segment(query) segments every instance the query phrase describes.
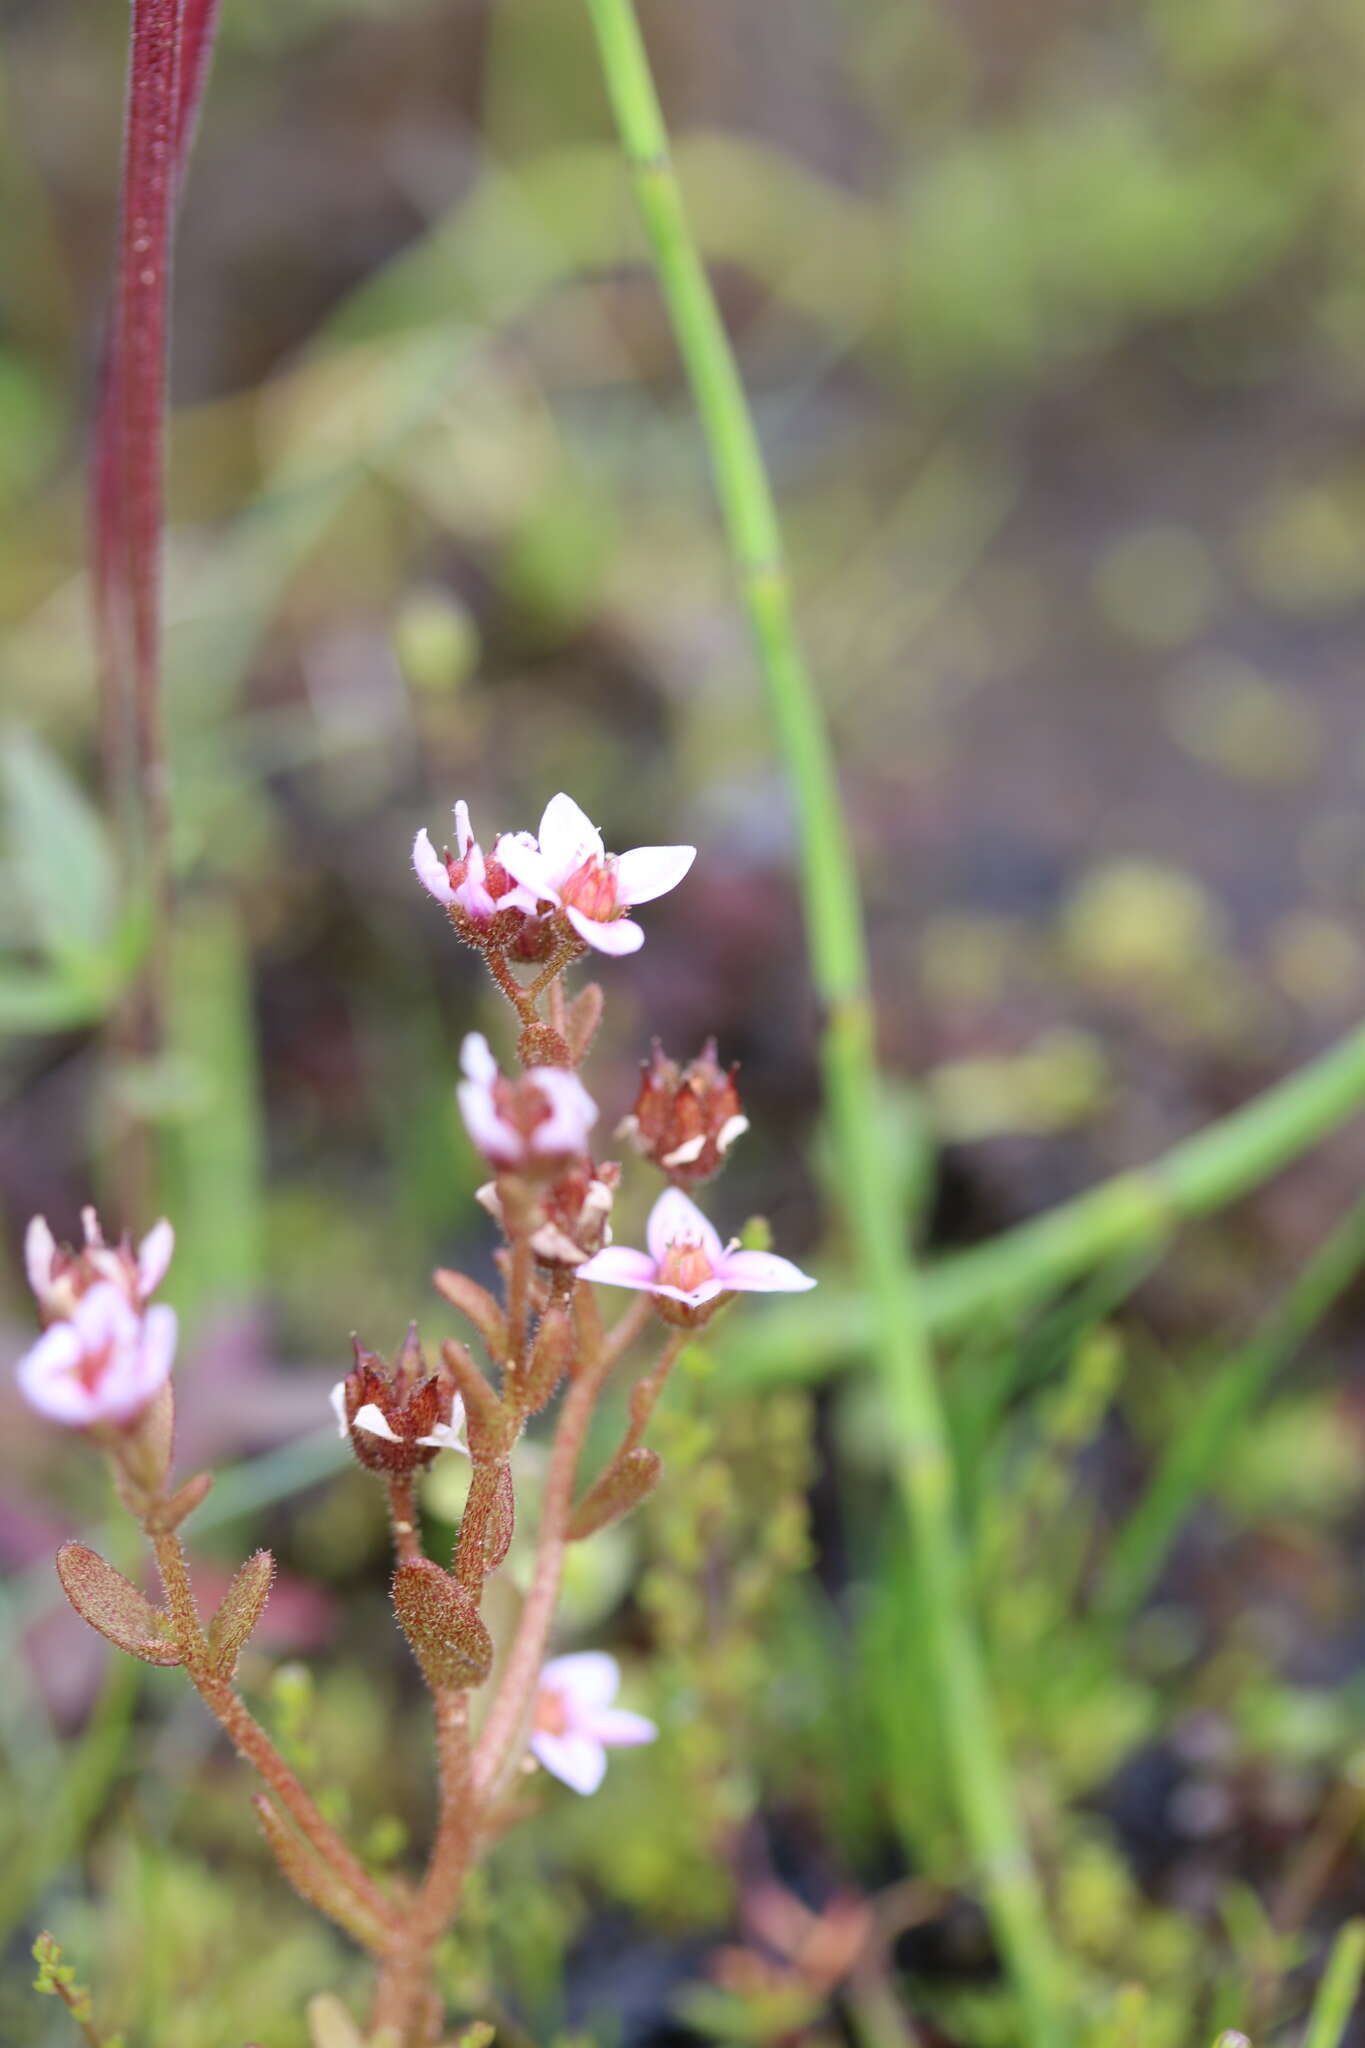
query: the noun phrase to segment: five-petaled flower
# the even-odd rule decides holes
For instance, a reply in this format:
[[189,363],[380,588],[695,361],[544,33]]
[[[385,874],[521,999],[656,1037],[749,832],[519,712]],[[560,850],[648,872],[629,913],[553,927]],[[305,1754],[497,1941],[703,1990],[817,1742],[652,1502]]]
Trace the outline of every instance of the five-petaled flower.
[[162,1303],[139,1313],[120,1286],[100,1280],[78,1296],[65,1319],[54,1321],[17,1365],[18,1387],[31,1405],[50,1419],[74,1428],[129,1424],[139,1416],[166,1383],[172,1367],[177,1337],[176,1312]]
[[598,1117],[597,1107],[578,1076],[567,1068],[533,1066],[515,1081],[503,1077],[486,1040],[481,1033],[469,1033],[462,1044],[461,1063],[465,1079],[458,1085],[457,1096],[466,1127],[475,1146],[491,1163],[500,1168],[522,1168],[570,1159],[586,1154],[588,1135]]
[[537,899],[511,876],[499,857],[502,840],[497,841],[487,857],[474,837],[467,804],[462,799],[455,804],[456,854],[437,854],[425,827],[416,834],[412,858],[417,876],[430,893],[447,908],[458,931],[473,943],[484,944],[491,938],[505,942],[511,938],[527,913],[534,913]]
[[608,1748],[647,1744],[657,1738],[657,1727],[645,1717],[613,1706],[620,1682],[620,1671],[615,1659],[603,1652],[583,1652],[553,1659],[542,1668],[530,1748],[542,1766],[582,1795],[597,1791],[606,1772]]
[[538,901],[557,907],[582,942],[602,952],[619,956],[634,952],[644,943],[644,930],[625,913],[668,892],[684,878],[695,858],[696,848],[683,845],[638,848],[619,855],[607,854],[600,834],[576,802],[562,792],[551,799],[542,816],[537,838],[525,833],[503,836],[494,851],[505,870]]
[[733,1292],[803,1292],[817,1283],[789,1260],[771,1253],[739,1248],[735,1240],[727,1246],[690,1198],[675,1188],[668,1188],[655,1203],[647,1224],[647,1251],[609,1245],[576,1270],[580,1279],[647,1291],[655,1296],[666,1319],[691,1327],[708,1318],[720,1297]]
[[25,1235],[24,1252],[27,1277],[45,1322],[68,1318],[80,1298],[99,1285],[111,1285],[119,1291],[134,1311],[143,1309],[167,1272],[174,1247],[174,1231],[163,1217],[134,1249],[126,1235],[116,1246],[107,1246],[96,1210],[88,1205],[81,1213],[85,1244],[79,1249],[57,1243],[44,1217],[32,1217]]

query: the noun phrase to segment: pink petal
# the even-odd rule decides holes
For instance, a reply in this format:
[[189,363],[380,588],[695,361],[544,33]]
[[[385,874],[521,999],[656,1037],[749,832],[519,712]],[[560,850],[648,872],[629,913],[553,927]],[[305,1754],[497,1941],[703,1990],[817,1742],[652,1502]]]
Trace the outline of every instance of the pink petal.
[[726,1288],[741,1291],[772,1291],[791,1292],[808,1290],[817,1284],[815,1278],[806,1274],[791,1261],[770,1253],[750,1250],[737,1250],[725,1254],[717,1270]]
[[574,1723],[583,1715],[610,1705],[619,1690],[620,1669],[614,1657],[602,1651],[587,1651],[565,1655],[551,1660],[541,1669],[540,1688],[561,1695],[569,1720]]
[[635,952],[643,945],[645,936],[643,928],[629,918],[620,917],[605,921],[590,919],[574,905],[565,907],[565,914],[580,936],[597,951],[619,957]]
[[606,1748],[644,1745],[655,1741],[659,1735],[656,1725],[644,1716],[618,1707],[599,1710],[594,1716],[589,1733]]
[[448,906],[454,902],[455,896],[444,861],[435,852],[426,829],[422,828],[416,835],[412,855],[412,863],[418,878],[426,889],[441,903]]
[[177,1338],[177,1321],[174,1309],[159,1304],[148,1311],[135,1344],[116,1352],[92,1397],[101,1419],[124,1422],[138,1414],[159,1392],[171,1373]]
[[589,858],[604,858],[605,848],[600,834],[578,804],[562,791],[551,799],[542,816],[538,836],[539,848],[550,875],[557,884],[561,883]]
[[56,1244],[52,1233],[43,1216],[34,1216],[27,1227],[24,1243],[24,1255],[26,1272],[30,1289],[40,1303],[44,1302],[52,1280],[52,1268],[56,1253]]
[[67,1323],[54,1323],[17,1364],[17,1378],[21,1393],[31,1406],[48,1418],[68,1425],[83,1426],[93,1419],[94,1409],[89,1393],[75,1375],[84,1353],[73,1327]]
[[598,1283],[650,1291],[654,1291],[658,1270],[656,1263],[646,1252],[622,1246],[608,1246],[576,1268],[576,1278]]
[[143,1239],[138,1249],[137,1262],[138,1285],[141,1296],[145,1299],[155,1292],[165,1275],[173,1254],[175,1239],[173,1228],[167,1219],[162,1218]]
[[494,856],[513,879],[527,889],[537,902],[543,900],[559,903],[557,883],[562,877],[555,874],[532,838],[527,833],[501,836],[493,849]]
[[454,814],[456,833],[456,846],[461,859],[467,858],[474,839],[467,803],[462,798],[454,804]]
[[652,1290],[656,1295],[675,1300],[689,1307],[700,1307],[725,1291],[725,1285],[721,1280],[712,1279],[689,1291],[665,1284],[659,1284]]
[[530,1737],[530,1748],[544,1768],[579,1793],[589,1795],[599,1788],[606,1771],[607,1757],[601,1744],[582,1734],[554,1735],[538,1731]]
[[478,1082],[466,1081],[458,1084],[456,1091],[459,1107],[471,1140],[477,1150],[496,1163],[513,1164],[522,1159],[524,1150],[522,1138],[498,1114],[490,1088]]
[[588,1134],[598,1118],[598,1107],[577,1075],[562,1068],[537,1067],[529,1070],[526,1078],[537,1086],[550,1104],[551,1116],[533,1131],[530,1148],[543,1157],[560,1152],[581,1152],[586,1150]]
[[696,857],[696,847],[681,845],[675,846],[638,848],[618,856],[616,866],[619,900],[628,907],[651,902],[676,887],[689,871]]
[[647,1245],[656,1265],[662,1265],[670,1245],[677,1243],[697,1244],[701,1246],[713,1268],[718,1268],[724,1254],[718,1233],[697,1207],[680,1189],[669,1188],[656,1200],[647,1224]]
[[139,1319],[120,1288],[109,1282],[101,1282],[87,1291],[74,1305],[70,1320],[84,1353],[94,1353],[106,1347],[121,1350],[137,1343],[140,1332]]

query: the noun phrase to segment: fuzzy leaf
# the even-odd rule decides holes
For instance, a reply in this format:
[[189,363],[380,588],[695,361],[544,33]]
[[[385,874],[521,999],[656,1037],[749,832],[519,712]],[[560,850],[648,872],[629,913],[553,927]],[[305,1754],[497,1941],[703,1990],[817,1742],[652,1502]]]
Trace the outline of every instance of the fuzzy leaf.
[[272,1586],[276,1562],[270,1550],[260,1549],[246,1560],[236,1573],[209,1628],[208,1637],[210,1654],[220,1675],[229,1678],[235,1668],[239,1653],[260,1619]]
[[466,1349],[448,1339],[442,1346],[442,1356],[455,1381],[464,1404],[467,1435],[471,1456],[476,1460],[495,1460],[509,1449],[515,1431],[516,1421]]
[[569,1540],[583,1539],[622,1517],[642,1502],[658,1483],[662,1468],[658,1454],[649,1449],[638,1448],[629,1452],[620,1462],[608,1467],[574,1509],[568,1529]]
[[[297,1893],[374,1954],[383,1953],[388,1936],[378,1920],[354,1899],[348,1888],[312,1846],[292,1826],[263,1793],[252,1794],[252,1802],[266,1840],[283,1875]],[[334,2038],[340,2048],[346,2036],[322,2036],[330,2048]],[[309,2019],[311,2029],[313,2014],[310,2006]]]
[[174,1666],[183,1662],[181,1650],[168,1634],[170,1623],[135,1586],[94,1551],[81,1543],[69,1542],[62,1545],[56,1559],[58,1575],[69,1602],[82,1619],[123,1650],[153,1665]]
[[601,1020],[604,1004],[603,991],[599,983],[591,982],[583,987],[568,1008],[566,1023],[568,1041],[571,1054],[575,1063],[581,1062],[590,1047]]
[[479,1284],[465,1275],[450,1269],[438,1269],[433,1276],[435,1286],[445,1297],[478,1330],[491,1358],[500,1360],[505,1356],[507,1347],[507,1325],[503,1311],[492,1295]]
[[396,1615],[429,1685],[436,1689],[463,1688],[479,1684],[489,1675],[493,1653],[492,1641],[469,1594],[433,1560],[419,1559],[405,1562],[394,1577],[393,1596]]
[[176,1492],[149,1516],[149,1526],[158,1532],[171,1532],[178,1528],[203,1501],[213,1486],[213,1474],[202,1471],[185,1482]]
[[496,1482],[485,1534],[485,1558],[487,1571],[492,1572],[502,1564],[510,1549],[515,1529],[515,1499],[510,1466],[505,1463],[497,1468]]
[[518,1396],[527,1414],[537,1413],[549,1401],[571,1363],[576,1347],[576,1336],[571,1316],[563,1306],[556,1304],[547,1309],[541,1320],[525,1372],[516,1382]]

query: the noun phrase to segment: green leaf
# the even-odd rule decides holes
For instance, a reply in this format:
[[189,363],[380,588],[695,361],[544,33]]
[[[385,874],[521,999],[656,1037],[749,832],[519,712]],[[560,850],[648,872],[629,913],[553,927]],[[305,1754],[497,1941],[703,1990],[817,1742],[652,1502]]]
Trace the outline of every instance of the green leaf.
[[116,868],[109,836],[98,812],[57,755],[31,732],[13,728],[0,742],[0,796],[3,800],[6,839],[17,893],[27,911],[33,939],[54,957],[84,953],[105,954],[113,940],[116,922]]

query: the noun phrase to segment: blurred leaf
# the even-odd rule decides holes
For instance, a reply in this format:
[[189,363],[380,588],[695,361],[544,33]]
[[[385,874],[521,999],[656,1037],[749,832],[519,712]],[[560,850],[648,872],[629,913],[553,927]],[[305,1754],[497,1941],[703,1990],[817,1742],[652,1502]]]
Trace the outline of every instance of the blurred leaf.
[[0,740],[0,794],[3,798],[7,842],[16,888],[29,913],[33,937],[54,957],[81,951],[101,953],[111,945],[116,917],[115,864],[110,839],[100,816],[59,758],[32,733],[14,728]]

